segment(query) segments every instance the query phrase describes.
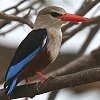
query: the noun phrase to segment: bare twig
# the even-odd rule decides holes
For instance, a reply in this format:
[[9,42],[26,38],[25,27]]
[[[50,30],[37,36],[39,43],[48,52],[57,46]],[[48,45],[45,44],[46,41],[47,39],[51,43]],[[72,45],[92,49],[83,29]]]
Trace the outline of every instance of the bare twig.
[[8,30],[4,32],[0,32],[0,35],[4,36],[5,35],[17,28],[23,24],[18,24],[14,26],[13,26]]
[[[16,15],[28,9],[32,8],[32,6],[33,6],[39,2],[41,3],[42,1],[43,0],[39,1],[41,0],[38,0],[30,2],[30,3],[26,6],[20,9],[18,9],[19,4],[16,8],[17,9],[17,13],[16,11],[12,13],[12,15]],[[10,21],[6,20],[8,21],[2,20],[2,23],[0,23],[0,29],[10,23]],[[8,8],[8,9],[12,9],[10,8],[12,7]],[[7,10],[6,8],[5,11]],[[24,0],[24,1],[25,1],[26,0]],[[13,7],[12,8],[13,10]]]
[[5,13],[1,12],[0,13],[0,19],[3,19],[11,21],[17,21],[28,25],[29,26],[31,27],[29,28],[33,28],[33,23],[27,19],[26,19],[22,17],[18,17],[14,15],[9,15]]
[[17,4],[4,10],[1,12],[5,12],[10,10],[15,9],[17,10],[17,7],[24,3],[25,2],[29,0],[23,0],[21,1]]
[[95,24],[95,28],[94,26],[90,31],[88,36],[85,42],[79,52],[79,55],[83,54],[91,41],[96,34],[99,30],[100,26],[100,24],[99,22],[96,26]]

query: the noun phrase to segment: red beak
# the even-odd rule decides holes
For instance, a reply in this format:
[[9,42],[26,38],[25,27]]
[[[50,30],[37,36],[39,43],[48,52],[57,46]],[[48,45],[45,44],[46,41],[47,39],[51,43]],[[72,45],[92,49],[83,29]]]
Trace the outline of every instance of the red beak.
[[84,22],[92,20],[91,19],[79,16],[72,14],[67,13],[59,17],[61,20],[61,21],[65,21],[78,22]]

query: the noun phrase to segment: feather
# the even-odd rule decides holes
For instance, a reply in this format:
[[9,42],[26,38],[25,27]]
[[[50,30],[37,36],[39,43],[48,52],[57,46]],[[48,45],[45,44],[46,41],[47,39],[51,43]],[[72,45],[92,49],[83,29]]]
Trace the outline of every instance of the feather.
[[15,78],[12,83],[9,89],[8,90],[7,95],[10,95],[16,86],[17,82],[17,78]]
[[15,65],[11,67],[10,68],[7,75],[6,80],[7,81],[18,73],[25,65],[33,59],[33,57],[35,57],[37,53],[42,49],[40,47],[38,48],[28,56],[20,62]]

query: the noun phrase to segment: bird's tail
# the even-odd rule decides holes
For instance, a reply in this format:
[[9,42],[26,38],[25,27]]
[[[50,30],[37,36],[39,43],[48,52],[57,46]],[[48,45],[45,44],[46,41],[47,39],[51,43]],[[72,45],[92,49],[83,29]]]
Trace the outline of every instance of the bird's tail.
[[5,92],[7,95],[10,95],[13,91],[15,88],[17,84],[17,78],[13,78],[15,79],[10,82],[8,82],[4,84]]

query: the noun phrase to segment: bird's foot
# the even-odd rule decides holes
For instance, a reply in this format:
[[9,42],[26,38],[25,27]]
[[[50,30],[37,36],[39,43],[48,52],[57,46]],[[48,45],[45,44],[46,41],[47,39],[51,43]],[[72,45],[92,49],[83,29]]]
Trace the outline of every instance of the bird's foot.
[[40,72],[38,71],[36,71],[36,74],[41,78],[42,78],[41,83],[42,85],[49,79],[47,77]]
[[42,79],[40,83],[41,83],[42,86],[48,79]]

